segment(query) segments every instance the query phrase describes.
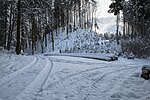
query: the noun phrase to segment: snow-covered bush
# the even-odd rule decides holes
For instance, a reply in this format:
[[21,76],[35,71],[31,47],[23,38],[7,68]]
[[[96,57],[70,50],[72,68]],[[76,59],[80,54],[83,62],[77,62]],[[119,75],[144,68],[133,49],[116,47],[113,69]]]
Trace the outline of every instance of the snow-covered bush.
[[147,58],[145,57],[150,56],[150,41],[149,43],[150,39],[144,38],[137,38],[135,39],[130,40],[132,39],[128,40],[126,40],[122,41],[122,49],[124,53],[124,54],[128,55],[132,53],[136,56],[134,57],[143,58]]

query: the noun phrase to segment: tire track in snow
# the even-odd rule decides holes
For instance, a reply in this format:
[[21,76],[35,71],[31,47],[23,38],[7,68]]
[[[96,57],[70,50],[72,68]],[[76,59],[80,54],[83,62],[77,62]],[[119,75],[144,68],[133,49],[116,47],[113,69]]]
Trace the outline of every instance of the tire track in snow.
[[20,62],[14,62],[16,63],[10,62],[12,63],[7,64],[2,67],[0,67],[0,71],[1,70],[7,67],[10,67]]
[[[87,65],[85,64],[89,65],[89,64],[90,63],[90,65],[96,64],[102,64],[100,65],[104,67],[99,67],[87,69],[82,71],[79,71],[79,72],[68,75],[60,79],[58,79],[60,80],[53,83],[49,84],[51,85],[46,86],[45,85],[43,89],[45,89],[52,86],[56,84],[60,84],[59,83],[68,79],[72,77],[76,77],[75,76],[83,74],[88,72],[97,70],[107,68],[118,68],[118,66],[115,66],[115,63],[113,66],[109,66],[105,64],[107,63],[92,63],[90,62],[88,63],[84,62],[79,63],[78,61],[67,60],[61,59],[55,59],[54,57],[54,59],[50,57],[49,56],[49,60],[55,61],[56,62],[60,62],[74,64],[82,64]],[[128,66],[127,64],[126,68],[125,67],[119,67],[121,68],[125,68],[125,69],[128,68],[130,68],[131,66]],[[105,74],[100,78],[102,78],[106,76],[106,74],[109,74],[107,73]],[[133,67],[134,67],[133,65],[132,68]]]
[[[82,80],[82,82],[84,81],[85,83],[90,83],[91,80],[89,80],[89,78],[90,76],[88,75],[91,71],[94,71],[92,73],[100,69],[100,68],[96,68],[92,70],[83,71],[79,73],[73,74],[68,77],[68,76],[60,80],[61,81],[55,82],[55,83],[51,84],[47,87],[47,89],[45,88],[46,91],[45,92],[46,92],[46,94],[50,94],[50,96],[52,91],[51,90],[56,90],[56,91],[53,91],[54,93],[58,93],[56,92],[57,91],[59,90],[60,91],[59,87],[61,88],[61,87],[66,87],[67,86],[71,88],[75,88],[76,86],[78,86],[77,84],[79,84],[82,85],[82,83],[80,84],[80,81]],[[83,86],[84,89],[86,90],[82,92],[86,92],[84,93],[86,95],[84,99],[89,99],[89,100],[96,100],[96,99],[89,99],[89,98],[92,98],[89,96],[94,95],[97,96],[97,88],[99,88],[97,87],[97,83],[100,84],[99,82],[101,82],[103,79],[105,79],[105,77],[107,77],[108,75],[114,74],[114,73],[119,71],[120,72],[120,71],[126,71],[131,69],[134,69],[139,67],[132,67],[132,68],[126,66],[125,68],[122,67],[122,68],[120,68],[116,70],[114,69],[113,71],[111,70],[111,71],[108,71],[104,73],[99,73],[96,75],[96,79],[93,79],[93,78],[95,78],[95,76],[91,74],[91,77],[94,77],[92,78],[92,82],[93,82],[93,84],[91,84],[89,89],[89,85],[88,86]],[[70,92],[73,92],[74,91],[74,93],[73,93],[74,95],[78,95],[78,94],[74,94],[74,93],[76,93],[76,92],[75,92],[76,90],[75,89],[73,89],[73,91]],[[47,90],[50,90],[51,92],[49,93],[46,92]],[[81,91],[81,89],[79,88],[79,90],[76,91]],[[81,88],[83,87],[81,86]],[[107,90],[108,88],[106,88]],[[87,91],[89,92],[87,93]],[[79,93],[79,92],[77,92],[77,93]],[[55,89],[55,88],[57,88]],[[64,88],[64,89],[66,89]],[[43,95],[44,96],[44,94]],[[55,95],[57,95],[55,94]],[[74,97],[76,97],[74,96]],[[75,87],[74,87],[75,86]],[[80,86],[79,86],[80,87]],[[89,90],[90,89],[90,90]],[[74,91],[75,90],[75,91]],[[53,93],[52,93],[53,94]],[[62,94],[62,93],[61,94]],[[59,95],[59,94],[58,94]],[[78,99],[79,99],[79,98]],[[70,99],[71,100],[71,99]]]
[[[114,87],[115,86],[121,84],[122,81],[123,80],[126,80],[124,79],[123,79],[120,81],[116,81],[119,80],[120,80],[121,76],[122,77],[124,78],[126,74],[125,72],[130,71],[132,71],[139,67],[137,67],[129,68],[131,67],[127,67],[125,68],[114,70],[110,72],[105,73],[99,78],[93,81],[92,80],[92,84],[90,88],[87,89],[90,89],[89,94],[89,96],[90,100],[95,100],[96,97],[99,97],[100,100],[106,100],[103,98],[109,95],[109,91],[111,91]],[[108,78],[106,77],[112,77],[110,78],[106,79]],[[120,83],[115,83],[118,82]],[[102,95],[99,95],[100,94]]]
[[60,79],[60,80],[53,83],[49,85],[44,87],[43,89],[45,89],[60,83],[67,80],[68,79],[72,78],[70,77],[75,77],[76,76],[90,71],[94,71],[102,68],[106,68],[104,67],[97,67],[95,68],[89,69],[78,72],[73,74],[67,75],[67,76]]
[[27,70],[22,73],[18,75],[7,83],[1,87],[0,88],[1,93],[0,94],[0,99],[7,100],[15,100],[15,97],[21,93],[30,83],[34,81],[34,80],[43,69],[44,67],[45,69],[46,61],[45,59],[40,59],[39,55],[38,57],[37,55],[38,61],[36,64],[29,68]]
[[[87,90],[89,90],[88,92],[84,90],[85,93],[88,94],[84,99],[93,100],[97,100],[95,99],[102,100],[108,100],[103,98],[106,97],[109,95],[109,91],[111,91],[115,85],[120,83],[122,82],[116,80],[119,80],[120,76],[124,76],[121,74],[130,70],[130,71],[133,70],[134,70],[138,67],[132,67],[134,68],[127,67],[129,68],[123,68],[111,71],[110,72],[104,73],[102,75],[101,74],[99,78],[96,78],[92,79],[91,85],[86,87]],[[89,80],[85,79],[85,82]]]
[[38,60],[39,59],[35,56],[32,62],[26,66],[13,73],[8,75],[4,77],[0,80],[0,87],[4,85],[4,84],[8,82],[14,78],[19,74],[23,73],[25,71],[29,68],[36,64]]
[[110,72],[105,73],[95,82],[98,82],[105,78],[107,75],[114,74],[116,72],[128,70],[137,68],[139,67],[131,67],[133,68],[129,67],[124,68],[115,70],[114,70]]
[[20,96],[19,94],[15,99],[16,100],[33,100],[34,97],[35,99],[39,92],[40,93],[42,91],[42,87],[43,87],[49,75],[50,74],[53,67],[53,62],[51,60],[47,59],[46,58],[46,63],[47,61],[45,68],[43,68],[43,69],[33,82],[27,87],[26,87],[24,91],[23,90],[21,94],[20,92]]
[[[79,71],[79,72],[68,75],[67,76],[60,79],[60,80],[53,83],[43,88],[45,89],[60,83],[69,79],[73,77],[75,77],[79,75],[80,75],[93,71],[97,71],[98,70],[99,72],[99,69],[110,68],[118,68],[116,66],[112,66],[108,67],[106,64],[105,66],[101,67],[92,68],[81,71]],[[133,69],[127,66],[126,68],[123,67],[119,67],[123,69],[114,70],[111,72],[104,73],[99,79],[100,80],[96,80],[98,81],[102,80],[105,76],[106,78],[106,75],[110,74],[116,71],[120,71],[124,69],[124,70]],[[134,67],[132,68],[136,68],[138,67]]]
[[1,80],[4,76],[5,78],[5,75],[3,75],[6,74],[4,67],[5,68],[10,68],[10,69],[15,65],[20,62],[15,62],[17,63],[11,63],[4,66],[0,69],[0,73],[1,73],[5,73],[3,74],[1,75],[3,76],[0,76],[0,78]]

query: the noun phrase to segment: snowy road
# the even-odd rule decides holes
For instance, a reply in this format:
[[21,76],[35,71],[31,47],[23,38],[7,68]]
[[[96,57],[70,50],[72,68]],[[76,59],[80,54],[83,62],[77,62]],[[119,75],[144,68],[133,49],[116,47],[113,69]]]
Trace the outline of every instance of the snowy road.
[[[132,60],[128,60],[120,57],[118,61],[110,62],[98,60],[84,58],[64,56],[46,56],[38,55],[33,57],[31,56],[26,57],[26,56],[21,57],[16,56],[12,56],[11,59],[7,56],[4,57],[7,59],[3,59],[0,57],[1,60],[0,63],[1,64],[0,69],[2,73],[0,73],[0,100],[150,100],[150,80],[146,81],[139,77],[141,67],[144,63],[150,65],[149,60],[142,60],[138,59]],[[6,62],[11,60],[11,63],[6,64],[4,61]]]

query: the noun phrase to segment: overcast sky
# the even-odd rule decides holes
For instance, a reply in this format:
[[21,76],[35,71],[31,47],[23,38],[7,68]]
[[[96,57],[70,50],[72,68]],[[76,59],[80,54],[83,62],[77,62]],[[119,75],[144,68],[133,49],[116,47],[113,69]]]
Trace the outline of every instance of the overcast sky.
[[110,0],[96,0],[98,3],[97,14],[98,12],[98,17],[114,17],[113,14],[108,13],[109,8],[109,4],[110,5],[112,1]]
[[95,0],[98,2],[97,13],[97,18],[101,19],[99,20],[101,21],[97,24],[99,24],[99,29],[100,27],[99,31],[100,33],[111,32],[111,33],[115,32],[116,28],[115,27],[116,22],[115,24],[116,17],[112,14],[108,13],[109,8],[109,4],[110,5],[112,1],[110,0]]

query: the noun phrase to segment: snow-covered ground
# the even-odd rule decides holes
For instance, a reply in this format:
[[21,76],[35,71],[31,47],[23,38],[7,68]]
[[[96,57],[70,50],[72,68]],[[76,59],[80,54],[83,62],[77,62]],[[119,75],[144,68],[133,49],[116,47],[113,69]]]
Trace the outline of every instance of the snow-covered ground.
[[[141,69],[142,65],[150,65],[150,59],[135,59],[129,60],[125,58],[119,58],[118,60],[110,62],[99,60],[85,58],[77,57],[70,57],[68,53],[67,56],[58,54],[57,55],[39,55],[33,56],[17,55],[5,53],[0,53],[0,100],[150,100],[150,80],[145,80],[140,77]],[[87,56],[93,56],[95,55],[89,54]],[[97,56],[98,57],[102,57],[101,55]],[[108,56],[103,54],[103,56]],[[83,54],[79,55],[82,56]]]

